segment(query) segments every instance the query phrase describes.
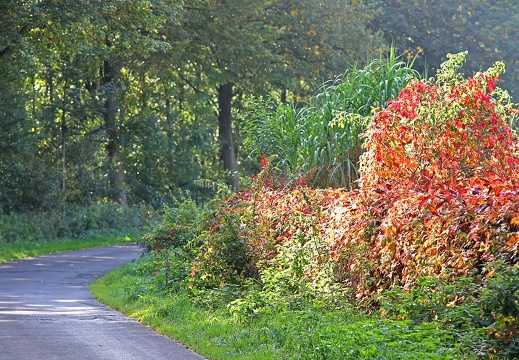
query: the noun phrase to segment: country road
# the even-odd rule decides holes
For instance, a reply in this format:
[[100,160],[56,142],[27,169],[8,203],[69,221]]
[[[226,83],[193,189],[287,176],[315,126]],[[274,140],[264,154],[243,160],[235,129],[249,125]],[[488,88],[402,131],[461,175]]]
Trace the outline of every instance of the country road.
[[191,351],[184,346],[97,302],[90,294],[87,286],[90,281],[111,269],[126,263],[139,256],[142,249],[134,245],[121,245],[60,253],[0,264],[0,360],[137,360],[199,360],[204,358]]

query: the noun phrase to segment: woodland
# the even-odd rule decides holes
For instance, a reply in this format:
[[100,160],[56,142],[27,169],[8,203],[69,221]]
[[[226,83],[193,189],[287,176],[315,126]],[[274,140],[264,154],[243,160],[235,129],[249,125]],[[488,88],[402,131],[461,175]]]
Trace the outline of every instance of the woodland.
[[249,121],[245,114],[251,97],[265,97],[280,103],[302,103],[323,83],[354,67],[360,68],[386,52],[392,42],[405,61],[412,60],[418,73],[433,75],[448,52],[469,51],[464,71],[468,74],[488,68],[495,61],[505,61],[507,68],[500,85],[515,95],[518,74],[517,43],[517,4],[513,1],[495,3],[486,1],[356,1],[332,0],[320,2],[306,1],[154,1],[150,0],[106,1],[22,1],[6,0],[0,6],[0,79],[2,89],[0,103],[0,208],[4,214],[30,212],[103,203],[161,206],[171,200],[180,189],[188,189],[204,199],[208,189],[196,184],[196,180],[227,181],[237,190],[240,186],[238,179],[249,177],[257,171],[259,154],[249,144],[246,131]]
[[[0,5],[0,244],[28,238],[38,241],[49,237],[78,236],[104,228],[139,229],[148,224],[141,241],[148,254],[126,269],[122,303],[151,307],[158,301],[171,301],[152,311],[164,326],[175,321],[174,300],[187,299],[199,308],[219,312],[236,324],[258,324],[292,314],[324,318],[337,312],[406,322],[406,332],[427,326],[425,338],[398,344],[394,358],[515,358],[519,357],[519,159],[518,60],[519,5],[516,1],[364,0],[291,1],[205,0],[187,2],[151,0],[69,1],[7,1]],[[375,358],[388,341],[358,347],[346,343],[342,325],[333,328],[327,321],[311,340],[299,340],[311,333],[306,323],[295,341],[311,359]],[[275,341],[268,358],[282,354],[290,342],[273,333],[263,336]]]

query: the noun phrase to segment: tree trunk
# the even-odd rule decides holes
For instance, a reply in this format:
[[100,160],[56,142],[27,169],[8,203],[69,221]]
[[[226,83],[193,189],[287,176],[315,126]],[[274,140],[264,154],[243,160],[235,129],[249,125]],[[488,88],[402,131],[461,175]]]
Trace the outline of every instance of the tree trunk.
[[66,184],[66,147],[67,143],[66,142],[66,138],[68,135],[66,120],[66,113],[67,91],[68,81],[66,81],[63,91],[62,109],[61,118],[61,133],[62,167],[62,193],[65,198]]
[[123,205],[127,205],[127,196],[124,187],[124,173],[120,156],[120,148],[118,142],[118,136],[116,112],[116,102],[117,88],[113,78],[113,68],[109,62],[105,60],[102,70],[102,83],[105,88],[105,97],[104,110],[103,114],[107,137],[107,146],[106,146],[109,170],[109,196],[112,201]]
[[287,89],[283,89],[281,93],[281,103],[283,104],[287,104]]
[[233,84],[229,82],[218,87],[218,97],[219,109],[218,118],[219,126],[220,154],[225,170],[230,172],[227,183],[233,187],[236,191],[240,191],[238,172],[238,168],[232,135],[232,116],[231,112],[232,104],[232,96]]

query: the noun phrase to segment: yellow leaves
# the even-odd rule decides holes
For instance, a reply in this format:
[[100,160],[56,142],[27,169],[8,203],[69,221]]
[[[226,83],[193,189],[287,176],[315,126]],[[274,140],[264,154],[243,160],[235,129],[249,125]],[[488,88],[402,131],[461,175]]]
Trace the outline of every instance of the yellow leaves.
[[519,241],[519,236],[517,235],[511,235],[507,242],[505,242],[505,245],[511,248],[512,247],[514,247]]
[[514,215],[511,220],[510,223],[511,225],[515,225],[519,226],[519,214],[514,214]]

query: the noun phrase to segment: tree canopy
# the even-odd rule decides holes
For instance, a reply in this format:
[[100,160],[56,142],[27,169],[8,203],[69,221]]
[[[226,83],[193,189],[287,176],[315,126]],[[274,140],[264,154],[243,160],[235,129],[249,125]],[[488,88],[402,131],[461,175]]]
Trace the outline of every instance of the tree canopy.
[[460,0],[452,1],[430,0],[414,0],[410,1],[396,0],[372,1],[377,10],[370,24],[373,29],[381,30],[388,41],[394,41],[401,51],[407,52],[410,58],[417,57],[414,64],[420,72],[426,70],[430,75],[434,74],[448,53],[457,53],[461,51],[468,51],[467,64],[463,67],[466,74],[484,70],[497,61],[504,61],[508,71],[502,75],[502,87],[506,89],[517,99],[519,95],[517,88],[519,77],[519,59],[517,55],[519,48],[518,34],[519,30],[519,5],[518,1]]
[[[5,212],[33,210],[101,201],[111,201],[130,204],[144,202],[158,207],[180,188],[196,189],[195,179],[226,179],[230,172],[238,173],[239,124],[233,121],[234,114],[243,106],[243,97],[249,94],[272,94],[287,101],[287,95],[304,96],[315,86],[331,75],[343,73],[347,67],[377,55],[384,46],[381,37],[366,27],[367,11],[360,3],[331,0],[322,2],[281,0],[275,1],[201,0],[191,2],[148,0],[72,1],[65,4],[53,1],[9,1],[0,4],[0,77],[2,81],[0,132],[2,143],[0,174],[1,209]],[[230,184],[238,188],[237,177],[230,177]]]
[[239,179],[251,169],[243,164],[248,151],[242,140],[248,121],[244,108],[250,95],[272,97],[275,101],[296,103],[308,96],[319,86],[350,68],[360,68],[381,55],[391,40],[401,52],[406,52],[418,70],[433,73],[448,52],[469,51],[465,71],[470,72],[487,67],[496,60],[503,60],[508,66],[501,85],[517,97],[517,4],[513,1],[493,2],[481,0],[447,2],[433,1],[326,0],[318,2],[307,0],[198,0],[189,2],[156,0],[100,0],[59,2],[43,0],[16,1],[6,0],[0,6],[0,206],[4,212],[35,210],[96,202],[143,203],[160,206],[179,190],[188,188],[202,194],[207,190],[197,185],[195,179],[225,180],[236,189],[241,185]]

